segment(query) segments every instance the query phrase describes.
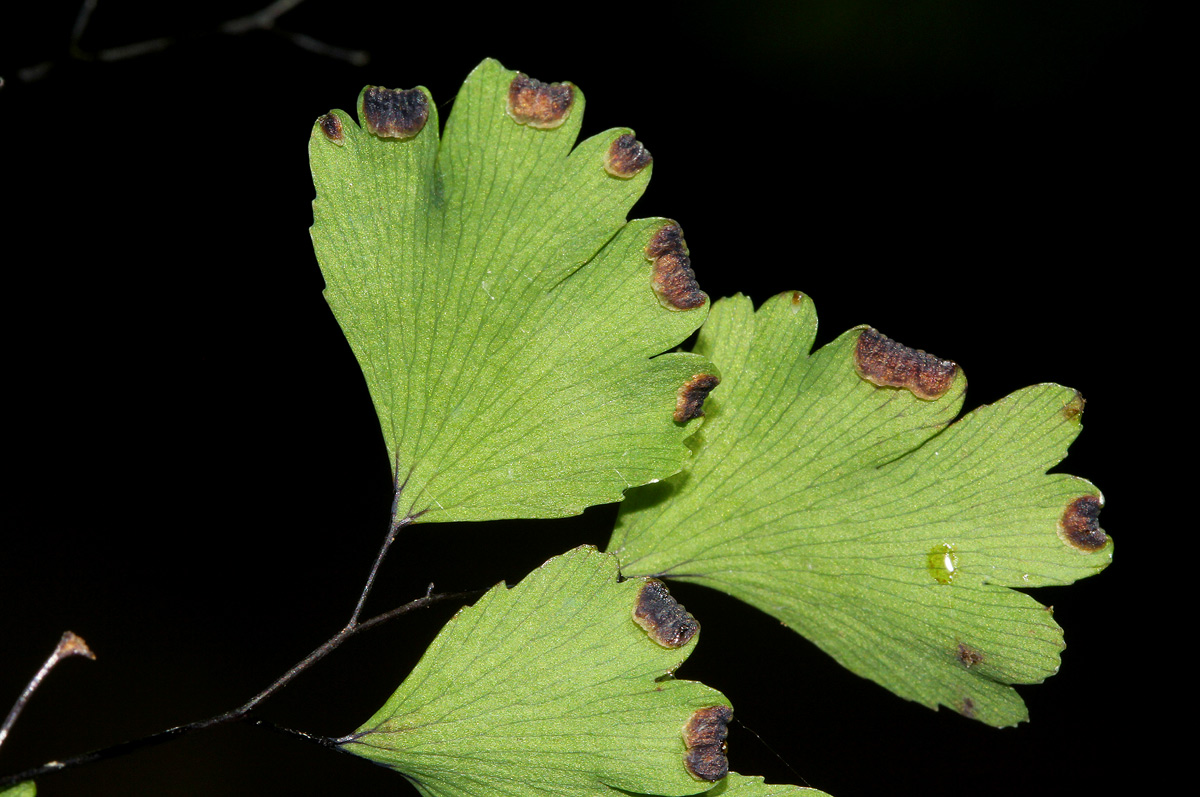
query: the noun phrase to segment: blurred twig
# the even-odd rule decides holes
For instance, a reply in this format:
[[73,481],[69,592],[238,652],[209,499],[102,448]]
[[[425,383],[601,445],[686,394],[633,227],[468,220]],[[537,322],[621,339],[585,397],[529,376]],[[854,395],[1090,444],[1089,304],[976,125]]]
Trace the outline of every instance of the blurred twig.
[[[319,55],[343,61],[355,66],[364,66],[369,60],[369,52],[341,47],[324,42],[306,34],[279,28],[276,23],[285,14],[301,4],[306,0],[277,0],[253,13],[223,22],[212,29],[197,33],[168,35],[116,46],[89,50],[83,46],[82,41],[99,0],[84,0],[72,27],[64,58],[47,60],[16,70],[16,81],[26,83],[33,82],[43,78],[64,61],[109,62],[125,60],[166,50],[185,40],[221,35],[237,36],[256,31],[265,31],[281,37],[296,46]],[[0,77],[0,89],[5,85],[4,77]]]

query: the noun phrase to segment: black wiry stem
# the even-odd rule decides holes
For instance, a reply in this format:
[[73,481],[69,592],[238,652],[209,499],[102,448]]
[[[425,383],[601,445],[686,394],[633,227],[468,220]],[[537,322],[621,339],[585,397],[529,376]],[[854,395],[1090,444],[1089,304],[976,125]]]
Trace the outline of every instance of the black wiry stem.
[[[258,705],[287,685],[298,675],[326,656],[353,635],[414,610],[447,600],[468,598],[481,594],[482,590],[463,592],[434,594],[430,583],[425,596],[360,622],[362,610],[371,591],[378,571],[399,530],[416,521],[424,512],[398,517],[401,496],[407,483],[406,479],[396,484],[392,506],[392,515],[385,539],[378,552],[349,622],[342,629],[260,692],[239,707],[218,715],[64,760],[51,762],[12,776],[0,777],[0,788],[9,785],[91,762],[108,759],[160,744],[193,732],[243,719]],[[277,730],[331,747],[336,747],[338,741],[297,731],[272,727]],[[5,733],[27,698],[24,694],[3,728]],[[26,692],[32,691],[54,661],[48,661]]]
[[357,604],[346,628],[353,628],[357,623],[366,600],[372,589],[378,571],[399,530],[404,527],[411,524],[424,514],[425,510],[409,515],[397,517],[399,511],[400,499],[408,481],[407,477],[403,482],[396,483],[395,488],[388,531],[377,555]]
[[[167,742],[193,732],[243,719],[259,704],[284,687],[299,674],[334,650],[350,637],[362,631],[415,610],[448,600],[471,598],[480,594],[482,590],[435,594],[429,591],[425,596],[363,621],[348,625],[277,679],[265,689],[237,708],[209,718],[178,726],[144,737],[50,763],[9,776],[0,777],[0,788],[92,762],[110,759]],[[329,747],[337,746],[334,740],[301,732],[270,726],[275,730],[302,737]]]
[[[82,40],[99,0],[84,0],[72,28],[64,60],[88,62],[109,62],[120,61],[166,50],[188,39],[194,39],[212,35],[240,35],[256,31],[268,32],[282,37],[296,46],[319,55],[344,61],[355,66],[363,66],[370,60],[369,52],[335,46],[302,33],[282,30],[276,24],[280,17],[301,4],[305,0],[276,0],[255,12],[223,23],[212,30],[195,33],[163,36],[123,45],[91,50],[83,48]],[[29,83],[45,77],[59,62],[53,59],[19,69],[17,73],[17,81]],[[5,84],[0,77],[0,88]]]

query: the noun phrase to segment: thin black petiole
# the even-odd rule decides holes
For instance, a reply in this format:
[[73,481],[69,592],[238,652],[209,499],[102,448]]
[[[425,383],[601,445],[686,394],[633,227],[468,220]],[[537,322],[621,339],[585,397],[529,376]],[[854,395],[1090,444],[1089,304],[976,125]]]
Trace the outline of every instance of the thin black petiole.
[[[412,611],[445,601],[473,597],[482,594],[484,589],[464,592],[429,594],[363,621],[344,628],[277,679],[265,689],[237,708],[216,716],[172,728],[150,735],[47,764],[13,775],[0,777],[0,789],[28,780],[36,779],[45,775],[92,762],[114,758],[164,743],[193,732],[243,719],[258,705],[292,681],[295,677],[334,650],[349,637]],[[321,737],[310,736],[299,731],[288,731],[291,735],[302,736],[326,746],[336,746],[336,740],[328,740],[328,745],[320,741]],[[12,724],[6,721],[5,728]]]
[[247,722],[257,727],[264,728],[289,737],[298,738],[311,742],[327,749],[340,750],[338,740],[327,737],[312,734],[299,730],[285,727],[260,718],[248,718]]
[[[482,594],[483,590],[465,592],[434,594],[431,583],[423,597],[363,621],[359,619],[381,565],[399,530],[411,524],[424,514],[424,510],[398,517],[401,496],[408,481],[407,476],[404,481],[396,483],[387,535],[379,550],[351,617],[343,628],[264,689],[240,706],[225,713],[61,761],[55,761],[13,776],[0,777],[0,788],[47,774],[94,761],[111,758],[159,744],[189,733],[247,718],[253,709],[291,682],[295,677],[322,659],[353,635],[414,610],[447,600],[466,598]],[[0,730],[1,743],[32,692],[58,660],[67,655],[80,654],[94,657],[80,638],[67,631],[58,647],[21,696]],[[311,741],[319,741],[321,737],[311,737],[299,731],[287,731],[293,735],[304,736]],[[338,740],[326,740],[329,746],[335,746]]]
[[391,509],[391,517],[385,539],[378,552],[365,584],[346,629],[353,629],[357,623],[367,599],[373,587],[374,581],[381,565],[396,536],[399,529],[411,524],[424,514],[424,510],[415,514],[398,517],[401,496],[408,482],[408,476],[404,481],[396,484]]

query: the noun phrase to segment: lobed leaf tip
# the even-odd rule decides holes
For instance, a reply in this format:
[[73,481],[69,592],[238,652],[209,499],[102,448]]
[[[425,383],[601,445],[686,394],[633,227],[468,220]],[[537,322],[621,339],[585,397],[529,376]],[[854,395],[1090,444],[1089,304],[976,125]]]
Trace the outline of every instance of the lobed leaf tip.
[[708,300],[707,295],[701,291],[697,283],[681,228],[676,222],[668,222],[653,235],[645,248],[645,257],[653,262],[652,277],[652,286],[662,305],[671,310],[690,310],[703,306]]
[[1094,553],[1103,549],[1108,543],[1108,536],[1099,525],[1098,520],[1100,511],[1103,506],[1103,497],[1096,495],[1084,495],[1073,500],[1066,508],[1057,525],[1058,536],[1067,545],[1083,553]]
[[661,646],[667,648],[678,648],[688,643],[700,629],[699,623],[684,607],[675,600],[663,582],[657,579],[648,579],[639,592],[633,611],[633,620],[644,629],[649,637]]
[[639,173],[652,162],[653,158],[644,145],[631,134],[626,133],[615,139],[609,147],[605,155],[604,164],[605,171],[611,176],[623,179],[629,179]]
[[728,774],[727,746],[728,724],[733,715],[732,708],[723,704],[699,709],[693,713],[683,730],[684,741],[688,750],[685,757],[685,765],[692,777],[712,783],[722,779]]
[[854,355],[856,372],[865,380],[877,386],[903,388],[921,400],[936,400],[949,391],[958,372],[958,365],[952,361],[942,360],[922,350],[913,349],[897,342],[868,327],[860,335],[856,343]]
[[523,73],[518,72],[511,81],[508,92],[506,111],[509,117],[519,124],[538,129],[553,129],[562,125],[569,115],[575,99],[575,87],[569,83],[556,83],[548,84],[529,77]]
[[403,90],[372,86],[367,86],[361,96],[360,118],[369,132],[379,137],[403,140],[413,138],[421,132],[427,122],[429,114],[428,96],[419,88]]

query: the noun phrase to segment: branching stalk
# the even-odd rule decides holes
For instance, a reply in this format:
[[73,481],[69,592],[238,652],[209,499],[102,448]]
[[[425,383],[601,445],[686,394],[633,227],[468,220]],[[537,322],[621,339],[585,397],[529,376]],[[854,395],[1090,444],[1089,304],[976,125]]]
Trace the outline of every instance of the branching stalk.
[[[343,628],[264,689],[240,706],[224,713],[63,760],[51,762],[12,776],[0,777],[0,788],[92,762],[109,759],[163,743],[193,732],[243,719],[257,706],[287,685],[298,675],[322,659],[353,635],[415,610],[448,600],[468,598],[481,594],[481,590],[450,593],[433,593],[433,583],[428,586],[425,596],[363,621],[359,619],[381,565],[399,530],[413,523],[421,514],[397,517],[399,498],[408,480],[397,484],[389,527],[350,619]],[[94,658],[82,639],[67,631],[56,649],[24,691],[0,729],[0,744],[4,740],[24,705],[50,669],[62,658],[69,655],[84,655]],[[327,747],[336,747],[335,740],[256,721],[292,736],[299,736]]]
[[[344,628],[277,679],[265,689],[237,708],[209,718],[171,728],[143,737],[85,753],[71,758],[55,761],[9,776],[0,776],[0,788],[97,761],[110,759],[167,742],[193,732],[243,719],[257,706],[285,686],[298,675],[334,650],[350,637],[358,633],[415,610],[450,600],[470,598],[481,594],[482,590],[448,593],[427,593],[424,597],[416,599],[393,609]],[[332,746],[332,740],[271,725],[273,729],[320,743],[324,746]],[[6,730],[12,723],[5,721]],[[37,680],[45,675],[40,671]]]

